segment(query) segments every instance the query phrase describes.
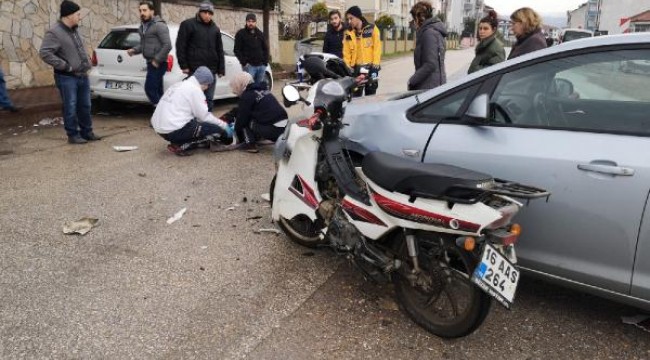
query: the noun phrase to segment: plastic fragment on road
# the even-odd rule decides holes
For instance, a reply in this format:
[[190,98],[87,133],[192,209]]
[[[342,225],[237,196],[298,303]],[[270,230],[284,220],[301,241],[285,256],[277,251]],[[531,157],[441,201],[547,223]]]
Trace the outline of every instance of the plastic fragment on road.
[[224,210],[228,211],[234,211],[235,209],[235,207],[233,206],[231,207],[229,207]]
[[113,146],[113,149],[118,152],[124,152],[136,150],[138,149],[138,146]]
[[63,124],[63,118],[61,117],[57,117],[53,118],[47,118],[41,119],[38,123],[38,125],[43,126],[54,126]]
[[63,228],[63,234],[77,234],[84,235],[90,231],[97,223],[98,223],[99,219],[85,217],[78,220],[64,223]]
[[270,200],[270,194],[268,193],[263,193],[265,194],[261,194],[260,197],[264,200],[268,202],[270,202],[271,198]]
[[171,224],[177,221],[182,218],[184,214],[187,210],[187,208],[183,208],[177,212],[171,217],[166,220],[167,224]]
[[624,324],[628,324],[633,325],[647,332],[650,332],[650,315],[642,314],[631,316],[622,316],[621,319]]
[[273,228],[263,228],[258,230],[257,229],[256,233],[273,233],[277,235],[281,234],[281,231],[277,229]]

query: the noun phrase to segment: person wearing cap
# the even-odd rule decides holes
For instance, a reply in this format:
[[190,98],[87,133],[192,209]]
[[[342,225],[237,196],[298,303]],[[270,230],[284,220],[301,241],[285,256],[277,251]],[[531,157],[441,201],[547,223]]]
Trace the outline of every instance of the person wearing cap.
[[145,81],[145,92],[149,100],[153,105],[157,105],[164,92],[163,82],[163,78],[167,70],[168,63],[167,58],[172,46],[170,38],[169,30],[165,22],[159,16],[155,15],[153,2],[148,1],[141,1],[139,4],[139,12],[142,23],[139,28],[140,42],[136,47],[126,50],[129,56],[142,53],[147,63],[147,73]]
[[[366,66],[369,70],[369,77],[378,77],[382,48],[379,29],[373,24],[366,20],[358,6],[352,6],[346,12],[346,17],[349,25],[349,29],[346,33],[343,40],[343,60],[347,65],[355,70],[355,75],[358,75],[361,68]],[[369,82],[365,87],[365,95],[372,95],[376,93],[378,86],[378,81]],[[361,96],[363,88],[355,92],[354,96]]]
[[252,13],[246,14],[246,25],[236,33],[235,39],[234,52],[244,71],[248,72],[253,78],[256,83],[260,84],[265,81],[265,71],[269,61],[269,47],[265,39],[262,31],[257,28],[256,23],[256,15]]
[[[176,42],[176,53],[179,65],[184,74],[192,75],[199,66],[205,66],[210,69],[212,73],[220,77],[225,75],[225,60],[221,35],[221,31],[213,20],[214,10],[212,3],[205,1],[199,5],[199,9],[196,16],[181,22]],[[205,95],[209,111],[212,111],[214,105],[213,101],[216,81],[206,89]]]
[[232,131],[227,123],[215,117],[208,109],[205,98],[204,91],[215,82],[215,78],[211,70],[203,65],[194,70],[194,74],[184,81],[175,84],[168,89],[160,100],[151,119],[152,126],[156,133],[169,142],[168,150],[179,155],[190,155],[187,151],[199,142],[209,140],[211,149],[215,150],[232,142]]
[[64,126],[70,144],[84,144],[90,141],[100,140],[100,137],[94,134],[92,126],[91,111],[91,102],[88,72],[91,68],[91,63],[78,30],[81,19],[80,7],[72,1],[64,0],[60,6],[60,20],[47,31],[43,39],[39,54],[43,61],[53,67],[55,83],[62,99]]

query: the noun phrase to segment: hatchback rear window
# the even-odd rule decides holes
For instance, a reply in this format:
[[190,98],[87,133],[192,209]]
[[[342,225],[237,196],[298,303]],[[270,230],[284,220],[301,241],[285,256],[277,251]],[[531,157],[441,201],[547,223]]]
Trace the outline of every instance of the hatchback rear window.
[[114,30],[109,33],[102,41],[99,46],[100,50],[101,49],[127,50],[136,46],[140,44],[140,36],[137,29],[125,29],[123,30]]

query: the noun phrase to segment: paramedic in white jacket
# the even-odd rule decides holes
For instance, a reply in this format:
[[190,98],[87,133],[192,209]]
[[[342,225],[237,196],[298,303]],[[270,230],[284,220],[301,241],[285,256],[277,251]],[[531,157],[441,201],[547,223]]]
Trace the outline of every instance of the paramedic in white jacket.
[[[227,123],[215,117],[208,109],[204,92],[215,80],[211,71],[205,66],[198,67],[193,75],[187,79],[170,87],[164,94],[157,106],[151,120],[152,128],[162,137],[171,143],[167,149],[179,155],[190,155],[184,151],[189,149],[199,142],[210,140],[210,146],[221,146],[232,143],[232,131]],[[213,144],[216,140],[222,144]]]

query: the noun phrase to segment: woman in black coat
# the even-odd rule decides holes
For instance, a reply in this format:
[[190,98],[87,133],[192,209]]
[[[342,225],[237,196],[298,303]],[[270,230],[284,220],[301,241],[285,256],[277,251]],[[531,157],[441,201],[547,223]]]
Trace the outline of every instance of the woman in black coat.
[[547,46],[546,41],[541,30],[542,20],[538,13],[528,7],[524,7],[514,11],[510,17],[512,22],[511,27],[512,32],[516,35],[517,41],[513,46],[508,59],[512,59],[519,56],[535,51],[546,48]]
[[444,24],[437,17],[433,17],[433,10],[431,4],[425,1],[419,1],[413,7],[410,13],[417,28],[416,39],[416,46],[414,52],[414,61],[416,72],[409,78],[407,86],[409,90],[416,90],[431,89],[446,83],[445,62],[444,64],[445,52],[445,38],[447,34]]
[[475,47],[475,57],[470,65],[468,73],[471,73],[492,65],[505,61],[505,52],[502,44],[496,37],[496,33],[498,26],[498,21],[496,12],[492,10],[487,16],[480,20],[478,27],[478,36],[480,40],[479,44]]

